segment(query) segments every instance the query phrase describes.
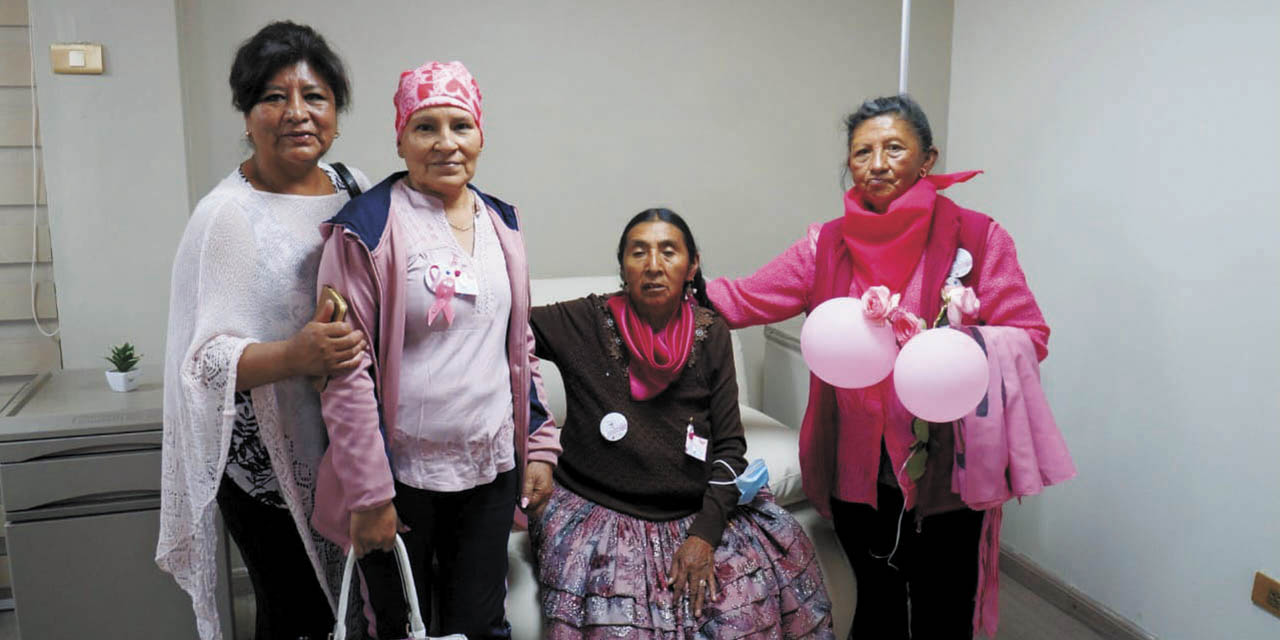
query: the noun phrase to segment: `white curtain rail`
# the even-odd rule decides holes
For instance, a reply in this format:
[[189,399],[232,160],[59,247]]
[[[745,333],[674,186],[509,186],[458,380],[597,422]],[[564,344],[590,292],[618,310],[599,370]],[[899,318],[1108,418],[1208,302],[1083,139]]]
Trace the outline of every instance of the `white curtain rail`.
[[906,93],[908,90],[908,74],[910,30],[911,0],[902,0],[902,7],[901,31],[900,52],[900,67],[898,93]]

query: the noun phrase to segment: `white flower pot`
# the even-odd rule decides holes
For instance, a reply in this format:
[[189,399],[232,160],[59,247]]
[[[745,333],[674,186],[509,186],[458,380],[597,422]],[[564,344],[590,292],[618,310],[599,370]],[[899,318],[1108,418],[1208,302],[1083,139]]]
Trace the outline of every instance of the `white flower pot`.
[[126,372],[106,371],[105,374],[109,387],[114,391],[119,392],[126,392],[131,391],[137,388],[140,375],[140,371],[136,369]]

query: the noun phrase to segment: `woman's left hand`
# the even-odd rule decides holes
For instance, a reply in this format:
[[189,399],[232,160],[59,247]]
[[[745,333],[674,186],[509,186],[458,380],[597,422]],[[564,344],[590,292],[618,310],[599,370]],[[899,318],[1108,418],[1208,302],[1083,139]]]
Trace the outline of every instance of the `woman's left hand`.
[[521,509],[530,517],[534,519],[540,518],[553,489],[553,469],[551,464],[539,461],[534,461],[527,464],[521,501]]
[[676,602],[688,593],[694,617],[702,616],[702,605],[719,598],[714,572],[714,549],[707,541],[695,536],[689,536],[675,553],[670,573]]

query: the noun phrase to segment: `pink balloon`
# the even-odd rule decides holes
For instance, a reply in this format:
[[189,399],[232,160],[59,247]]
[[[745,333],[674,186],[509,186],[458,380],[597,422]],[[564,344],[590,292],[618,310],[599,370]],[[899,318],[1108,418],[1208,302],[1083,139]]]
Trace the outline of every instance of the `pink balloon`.
[[986,355],[973,338],[960,331],[949,328],[937,328],[920,333],[903,346],[894,366],[894,385],[900,401],[914,415],[931,422],[948,422],[960,419],[975,409],[987,390],[989,373]]
[[862,388],[876,384],[885,379],[893,368],[898,349],[890,326],[868,321],[864,315],[862,302],[858,298],[842,297],[825,301],[810,312],[801,330],[801,350],[805,361],[813,373],[828,383],[840,388]]

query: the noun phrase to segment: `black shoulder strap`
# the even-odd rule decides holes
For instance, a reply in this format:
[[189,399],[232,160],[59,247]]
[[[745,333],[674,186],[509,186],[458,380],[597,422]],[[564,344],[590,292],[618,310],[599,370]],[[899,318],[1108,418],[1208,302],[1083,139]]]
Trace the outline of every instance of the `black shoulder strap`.
[[339,180],[352,199],[360,195],[362,191],[358,183],[353,175],[350,171],[343,163],[335,162],[330,165],[335,171]]

